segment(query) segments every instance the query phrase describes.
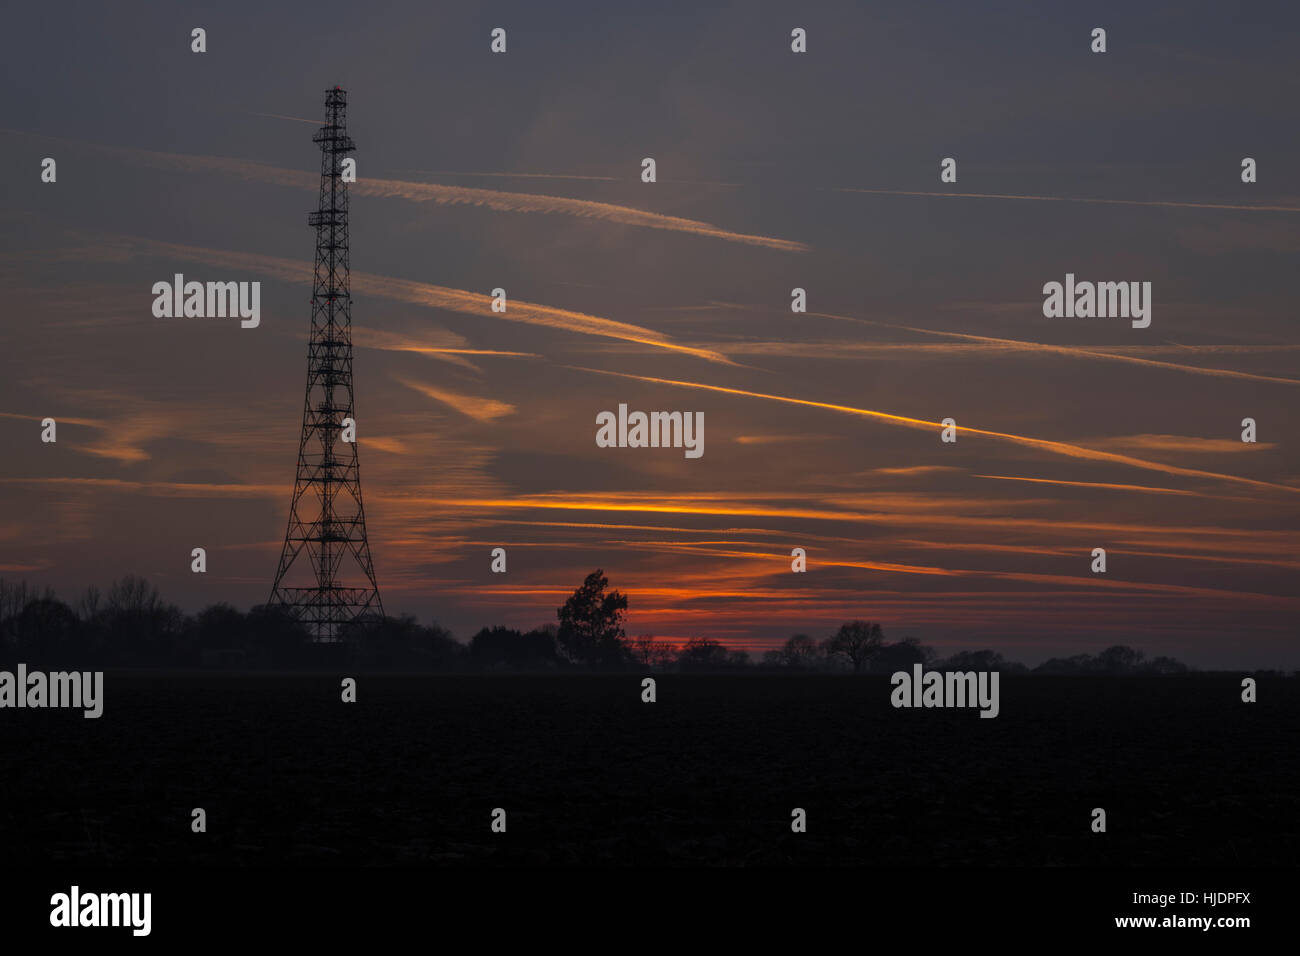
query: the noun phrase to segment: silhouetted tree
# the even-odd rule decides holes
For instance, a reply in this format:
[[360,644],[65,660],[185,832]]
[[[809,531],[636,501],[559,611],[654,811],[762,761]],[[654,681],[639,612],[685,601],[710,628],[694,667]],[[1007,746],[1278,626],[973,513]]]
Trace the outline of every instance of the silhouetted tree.
[[[440,670],[449,670],[461,665],[468,655],[468,648],[454,637],[451,632],[442,627],[437,622],[434,622],[422,629],[417,648],[417,660],[432,668]],[[551,646],[554,647],[554,636],[549,627],[542,629],[551,637]]]
[[669,669],[676,663],[680,650],[678,646],[667,641],[657,640],[652,635],[640,635],[628,644],[630,655],[638,664],[651,670],[660,671]]
[[1173,658],[1166,656],[1160,656],[1140,665],[1139,670],[1143,674],[1164,675],[1186,674],[1189,669],[1185,664]]
[[198,648],[205,649],[245,648],[249,641],[246,615],[230,605],[223,602],[205,607],[195,618],[195,629]]
[[815,668],[821,661],[821,651],[817,643],[809,635],[797,634],[789,638],[784,644],[778,653],[777,662],[779,666],[791,669],[804,670]]
[[[483,628],[467,647],[439,625],[421,626],[412,615],[358,620],[343,629],[344,640],[338,644],[315,645],[290,610],[275,606],[255,606],[246,614],[227,604],[213,604],[191,618],[163,600],[155,586],[133,574],[114,582],[104,594],[90,586],[72,607],[57,599],[51,589],[0,579],[0,660],[64,667],[208,664],[203,651],[217,651],[216,663],[229,661],[241,666],[332,666],[343,660],[364,664],[449,670],[459,667],[553,668],[568,660],[590,666],[618,667],[633,663],[660,671],[676,665],[683,671],[734,671],[751,665],[749,653],[706,638],[693,638],[682,648],[644,634],[629,643],[622,632],[629,599],[610,588],[603,572],[597,568],[557,611],[559,626],[550,624],[525,633],[503,627]],[[911,637],[885,645],[879,623],[851,620],[819,644],[799,633],[764,655],[763,666],[790,670],[826,666],[891,673],[921,663],[941,670],[1026,672],[1024,665],[1006,660],[994,650],[960,651],[937,663],[931,650]],[[1147,660],[1141,651],[1117,644],[1097,654],[1048,659],[1033,670],[1038,675],[1160,675],[1188,673],[1189,667],[1166,655]]]
[[725,645],[718,641],[706,638],[690,638],[682,648],[678,657],[678,666],[684,672],[721,671],[731,669],[736,664]]
[[947,671],[997,671],[1003,673],[1024,673],[1029,670],[1023,664],[1008,661],[998,652],[988,649],[957,652],[945,660],[935,665],[936,669]]
[[163,601],[156,588],[138,576],[128,575],[112,584],[108,592],[105,609],[100,617],[105,626],[108,653],[117,661],[130,664],[154,664],[167,662],[185,627],[185,617],[178,608]]
[[79,648],[81,623],[69,606],[53,597],[46,596],[29,601],[15,618],[13,628],[17,658],[33,664],[63,663]]
[[477,666],[489,667],[502,666],[533,669],[539,667],[554,666],[557,661],[557,649],[554,634],[546,629],[537,629],[524,633],[508,628],[499,626],[480,630],[469,642],[469,656]]
[[106,612],[112,614],[135,615],[147,615],[161,607],[163,603],[158,590],[145,579],[135,575],[127,575],[113,583],[108,590]]
[[309,634],[305,626],[296,621],[289,610],[278,605],[257,605],[250,609],[245,620],[249,643],[253,646],[266,649],[272,662],[278,666],[307,661],[306,653],[309,642]]
[[1098,655],[1079,654],[1068,658],[1052,658],[1033,669],[1034,674],[1057,675],[1073,675],[1090,674],[1112,676],[1119,676],[1131,674],[1172,674],[1187,673],[1188,667],[1173,658],[1160,657],[1146,663],[1144,652],[1122,645],[1108,647]]
[[838,656],[850,662],[855,673],[863,673],[871,659],[878,651],[883,641],[882,629],[878,623],[862,621],[853,621],[841,625],[836,634],[826,641],[823,645],[828,656]]
[[81,621],[86,622],[94,619],[101,611],[103,600],[100,590],[94,586],[88,586],[77,601],[74,609]]
[[1142,652],[1123,645],[1115,645],[1104,650],[1097,658],[1097,668],[1100,673],[1111,675],[1120,675],[1134,672],[1143,660],[1144,656]]
[[644,634],[634,637],[628,644],[629,653],[636,662],[644,667],[652,666],[655,648],[655,641],[653,635]]
[[9,621],[18,615],[30,600],[38,596],[29,587],[25,581],[12,582],[0,577],[0,622]]
[[392,666],[409,663],[419,639],[421,628],[415,616],[405,613],[395,616],[386,615],[380,619],[359,621],[344,630],[344,640],[349,646],[353,660],[371,665]]
[[29,602],[39,597],[24,581],[12,582],[0,577],[0,647],[7,655],[16,652],[17,638],[16,629],[18,617]]
[[870,661],[869,668],[872,673],[894,673],[900,671],[909,671],[916,663],[927,664],[933,657],[933,651],[920,643],[918,639],[911,637],[906,637],[898,642],[881,645]]
[[570,660],[588,665],[617,666],[627,661],[628,653],[624,640],[623,624],[628,604],[627,597],[616,590],[607,592],[608,581],[600,568],[588,575],[583,583],[557,611],[559,626],[556,638],[558,645]]

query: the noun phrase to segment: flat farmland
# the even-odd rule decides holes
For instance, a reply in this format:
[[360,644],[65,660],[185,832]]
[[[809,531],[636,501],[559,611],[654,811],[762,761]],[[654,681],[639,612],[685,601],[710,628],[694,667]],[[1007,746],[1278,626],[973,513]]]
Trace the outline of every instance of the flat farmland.
[[[887,677],[658,675],[658,702],[641,703],[640,676],[488,676],[109,672],[102,718],[86,721],[79,711],[0,711],[0,831],[10,864],[497,866],[501,865],[1208,866],[1294,865],[1300,861],[1300,680],[1262,677],[1258,704],[1243,704],[1236,675],[1147,678],[1003,677],[1000,717],[980,720],[977,710],[894,710]],[[357,703],[340,702],[341,677],[357,677]],[[1108,833],[1090,832],[1092,808],[1106,809]],[[807,833],[791,833],[791,810],[807,811]],[[207,833],[190,831],[195,806],[207,812]],[[506,833],[490,831],[491,812],[506,810]]]

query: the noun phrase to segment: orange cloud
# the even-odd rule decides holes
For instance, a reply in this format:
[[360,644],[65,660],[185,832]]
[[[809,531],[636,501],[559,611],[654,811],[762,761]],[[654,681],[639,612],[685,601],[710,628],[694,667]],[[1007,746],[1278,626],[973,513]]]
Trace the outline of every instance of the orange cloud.
[[1105,447],[1131,448],[1144,451],[1206,453],[1214,454],[1247,452],[1277,447],[1271,443],[1248,443],[1232,439],[1208,439],[1199,437],[1155,434],[1141,434],[1128,436],[1118,436],[1096,440],[1093,444]]
[[[1164,369],[1182,373],[1244,380],[1292,386],[1300,385],[1300,379],[1262,375],[1229,369],[1211,368],[1143,358],[1127,354],[1124,347],[1108,349],[1058,345],[914,327],[827,313],[809,313],[820,317],[829,318],[926,335],[957,339],[979,344],[983,350],[1005,350],[1043,353],[1104,360]],[[952,343],[932,346],[913,342],[887,345],[859,344],[856,348],[871,351],[887,351],[893,349],[905,351],[961,351],[962,347]],[[856,346],[829,343],[830,351],[852,351]],[[729,352],[745,354],[746,346],[729,346]],[[1205,351],[1227,351],[1231,347],[1209,346]],[[1289,346],[1261,347],[1269,351],[1284,350]]]
[[[1170,474],[1240,483],[1266,489],[1300,493],[1300,487],[1268,482],[1220,473],[1181,467],[1108,452],[1068,443],[976,428],[964,425],[960,427],[960,433],[979,435],[1039,449],[1067,457],[1102,461]],[[655,383],[817,408],[866,417],[904,427],[934,431],[944,427],[941,423],[867,409],[694,382],[682,381],[571,366],[577,370]]]
[[[75,417],[54,415],[57,425],[69,424],[88,427],[112,434],[112,441],[107,439],[73,443],[69,447],[80,453],[122,462],[135,462],[147,460],[151,457],[138,443],[147,437],[156,437],[156,432],[150,423],[144,421],[124,422],[109,422]],[[0,417],[16,419],[29,419],[38,423],[45,417],[0,412]]]
[[734,441],[739,444],[746,445],[761,445],[824,440],[826,436],[800,434],[798,435],[740,435],[735,437]]
[[0,478],[0,483],[41,487],[46,486],[61,486],[95,488],[109,490],[143,492],[160,497],[187,498],[283,498],[292,492],[292,485],[271,485],[224,483],[194,483],[159,481],[137,481],[118,479],[59,477],[39,478]]
[[410,453],[410,449],[401,439],[388,437],[370,436],[365,440],[365,447],[368,449],[372,448],[389,453],[402,455]]
[[1300,212],[1300,207],[1262,204],[1235,204],[1180,201],[1148,201],[1060,196],[941,192],[893,190],[840,187],[837,192],[953,199],[962,198],[1019,200],[1058,202],[1071,202],[1116,205],[1234,210],[1288,212]]
[[895,476],[917,476],[927,474],[933,474],[959,472],[964,470],[953,466],[922,465],[918,466],[896,467],[884,467],[873,469],[868,473]]
[[513,405],[500,401],[455,393],[438,387],[397,376],[392,376],[399,383],[426,396],[449,406],[462,414],[481,422],[489,422],[497,418],[511,414],[516,410]]
[[[690,355],[721,364],[735,365],[720,352],[678,344],[662,334],[637,325],[564,309],[516,300],[511,301],[505,313],[492,311],[492,297],[485,294],[365,273],[352,272],[351,279],[352,290],[404,302],[502,321],[517,322],[581,334],[623,340]],[[297,260],[154,241],[118,235],[116,240],[142,253],[251,270],[286,281],[309,285],[314,280],[311,264]]]
[[424,175],[481,177],[482,178],[527,178],[590,181],[617,182],[616,177],[574,174],[521,173],[503,172],[471,172],[455,171],[417,170],[396,170],[400,172],[412,172]]
[[1203,498],[1218,500],[1229,500],[1248,501],[1253,499],[1243,498],[1228,498],[1189,490],[1119,483],[1093,482],[996,475],[977,475],[971,475],[976,478],[1054,485],[1058,486],[1120,490]]
[[[429,355],[465,355],[540,358],[536,353],[465,348],[455,345],[431,343],[428,339],[382,330],[372,329],[353,325],[353,345],[358,347],[389,351],[406,352]],[[459,344],[465,341],[459,336],[452,336]]]
[[[508,212],[558,214],[628,226],[666,230],[790,252],[805,252],[809,248],[801,242],[730,231],[705,222],[655,213],[621,205],[571,198],[465,187],[363,177],[350,187],[358,195],[451,205],[468,205]],[[67,143],[111,154],[147,167],[203,172],[219,172],[250,180],[314,191],[319,187],[319,175],[313,172],[281,168],[258,162],[222,157],[171,153],[82,142],[7,129],[3,132]]]

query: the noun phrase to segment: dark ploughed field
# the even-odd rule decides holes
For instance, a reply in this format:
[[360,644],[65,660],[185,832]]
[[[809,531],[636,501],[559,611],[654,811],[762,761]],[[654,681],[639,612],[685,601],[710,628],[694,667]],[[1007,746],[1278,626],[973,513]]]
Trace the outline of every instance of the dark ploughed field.
[[[79,711],[0,711],[0,836],[8,864],[391,865],[533,864],[697,865],[1293,865],[1300,861],[1300,679],[1263,676],[1256,704],[1243,704],[1235,675],[1117,679],[1002,676],[1000,717],[979,720],[976,710],[893,710],[888,677],[658,676],[658,703],[640,702],[640,676],[358,676],[358,703],[340,702],[340,675],[108,673],[103,718],[86,721]],[[493,807],[507,810],[508,831],[494,835],[489,826]],[[808,833],[790,833],[793,807],[808,811]],[[1108,833],[1089,831],[1093,807],[1107,810]],[[191,833],[190,810],[207,810],[208,833]]]

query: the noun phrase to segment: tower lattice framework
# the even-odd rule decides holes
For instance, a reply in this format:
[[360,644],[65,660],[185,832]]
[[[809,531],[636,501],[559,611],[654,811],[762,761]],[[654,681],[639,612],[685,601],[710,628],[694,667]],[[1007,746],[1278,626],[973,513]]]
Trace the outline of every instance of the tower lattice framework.
[[343,159],[356,148],[346,129],[346,91],[336,87],[325,92],[326,122],[312,138],[321,148],[321,173],[318,209],[307,220],[317,230],[306,392],[295,482],[285,538],[270,603],[288,608],[295,618],[305,624],[314,642],[336,642],[344,625],[360,619],[382,616],[383,612],[367,537],[356,441],[343,441],[344,420],[354,418],[347,183],[342,178]]

